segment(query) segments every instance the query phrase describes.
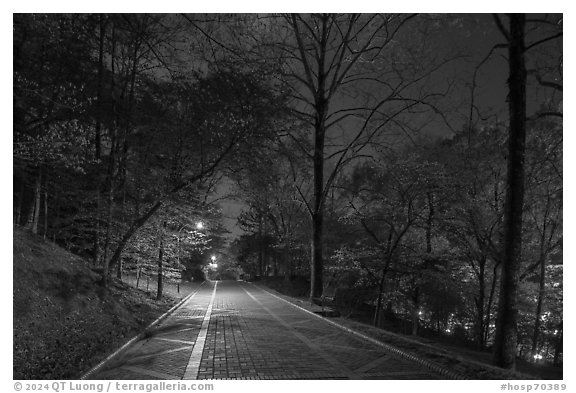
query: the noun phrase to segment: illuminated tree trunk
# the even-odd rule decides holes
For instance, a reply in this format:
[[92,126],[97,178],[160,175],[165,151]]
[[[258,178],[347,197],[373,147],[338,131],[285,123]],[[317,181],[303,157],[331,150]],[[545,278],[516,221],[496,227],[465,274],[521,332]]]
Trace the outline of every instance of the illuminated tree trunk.
[[540,330],[541,324],[541,317],[543,304],[545,293],[545,274],[546,266],[544,257],[541,257],[540,266],[540,270],[539,289],[536,310],[534,316],[535,320],[533,330],[532,343],[531,352],[531,356],[535,355],[536,353]]
[[163,290],[163,265],[164,243],[164,239],[166,227],[167,223],[164,221],[161,228],[160,233],[159,255],[158,260],[157,284],[157,295],[156,299],[159,300],[162,298]]
[[15,219],[14,223],[17,225],[21,225],[22,216],[22,212],[24,204],[24,200],[25,186],[23,178],[22,180],[21,178],[20,183],[16,210]]
[[28,217],[27,223],[27,227],[31,229],[32,233],[37,234],[38,232],[38,227],[39,217],[41,206],[41,194],[42,172],[39,168],[38,175],[35,180],[33,199],[31,204],[30,213]]
[[475,300],[477,310],[475,328],[476,344],[480,350],[484,350],[484,333],[485,311],[485,297],[486,279],[485,272],[486,264],[487,260],[484,254],[478,262],[478,296]]
[[555,344],[555,348],[553,364],[557,366],[561,363],[559,362],[560,358],[560,353],[562,352],[563,348],[563,323],[560,323],[560,324],[557,335],[557,339]]
[[[420,299],[419,286],[416,286],[416,287],[412,296],[413,305],[412,314],[412,330],[411,334],[416,336],[418,334],[418,330],[420,313],[420,302],[419,304]],[[417,285],[419,284],[414,284]]]

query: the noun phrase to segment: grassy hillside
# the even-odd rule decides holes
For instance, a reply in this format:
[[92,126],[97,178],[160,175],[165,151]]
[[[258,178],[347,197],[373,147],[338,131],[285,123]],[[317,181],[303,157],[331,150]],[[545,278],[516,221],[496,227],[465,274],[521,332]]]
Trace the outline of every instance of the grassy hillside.
[[90,270],[88,262],[19,228],[15,228],[13,246],[13,348],[14,354],[13,379],[76,379],[170,308],[177,301],[171,297],[157,302],[144,292],[115,281],[107,290],[98,285],[99,275]]

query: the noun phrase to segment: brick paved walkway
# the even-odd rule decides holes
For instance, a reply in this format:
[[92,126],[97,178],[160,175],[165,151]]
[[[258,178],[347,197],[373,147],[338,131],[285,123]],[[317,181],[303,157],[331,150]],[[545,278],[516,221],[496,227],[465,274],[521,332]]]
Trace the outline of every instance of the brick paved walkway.
[[229,281],[206,283],[200,290],[146,336],[96,373],[91,375],[92,379],[134,380],[143,379],[440,379],[437,375],[417,364],[393,355],[378,347],[327,323],[291,305],[248,283]]

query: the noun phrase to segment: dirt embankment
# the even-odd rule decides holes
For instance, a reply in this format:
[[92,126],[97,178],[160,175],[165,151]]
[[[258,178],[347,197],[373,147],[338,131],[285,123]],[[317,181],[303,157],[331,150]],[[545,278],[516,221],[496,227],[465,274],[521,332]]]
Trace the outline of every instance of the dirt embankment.
[[100,276],[91,270],[88,262],[51,243],[15,227],[13,245],[13,379],[76,379],[143,329],[172,306],[177,300],[168,297],[158,302],[145,293],[120,282],[113,282],[107,290],[98,284]]

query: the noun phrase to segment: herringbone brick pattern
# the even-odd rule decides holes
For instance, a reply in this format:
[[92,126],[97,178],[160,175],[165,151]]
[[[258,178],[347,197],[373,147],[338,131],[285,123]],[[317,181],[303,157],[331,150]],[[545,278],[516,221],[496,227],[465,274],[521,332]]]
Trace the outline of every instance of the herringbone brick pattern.
[[322,321],[252,285],[244,282],[225,281],[206,284],[192,297],[141,340],[93,375],[93,379],[263,379],[439,379],[438,375],[415,363],[388,353],[383,349]]

